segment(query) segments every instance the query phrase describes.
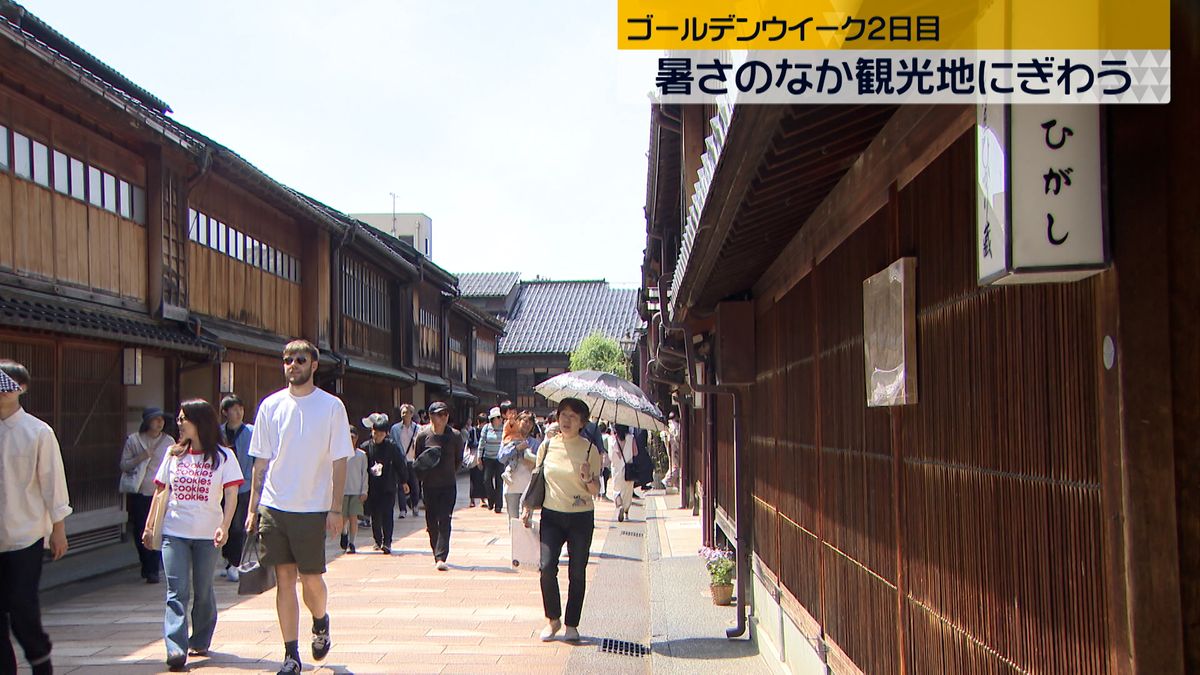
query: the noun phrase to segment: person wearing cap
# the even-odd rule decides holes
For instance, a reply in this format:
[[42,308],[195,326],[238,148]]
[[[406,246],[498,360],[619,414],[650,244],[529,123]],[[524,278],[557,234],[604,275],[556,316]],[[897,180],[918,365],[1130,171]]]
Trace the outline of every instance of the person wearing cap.
[[361,420],[364,426],[371,430],[371,438],[359,446],[367,455],[367,506],[370,517],[375,550],[390,555],[394,529],[394,509],[400,488],[406,495],[409,491],[409,471],[406,459],[397,445],[389,438],[390,422],[386,414],[376,412]]
[[479,445],[479,455],[482,460],[484,475],[484,506],[493,510],[497,513],[503,513],[501,496],[503,467],[498,460],[499,452],[504,440],[504,413],[500,407],[493,407],[489,412],[489,424],[482,429]]
[[144,409],[139,430],[126,438],[119,465],[123,475],[120,487],[126,494],[128,518],[128,524],[139,560],[141,577],[148,583],[160,583],[161,555],[159,551],[146,548],[141,541],[156,485],[154,479],[168,451],[176,442],[174,438],[164,432],[165,420],[163,411],[156,406]]
[[464,449],[462,436],[449,427],[449,407],[444,402],[436,401],[429,408],[431,424],[420,431],[415,442],[418,460],[427,449],[439,448],[440,456],[439,462],[430,469],[419,473],[422,486],[427,528],[436,568],[441,571],[447,570],[452,514],[457,496],[456,471],[463,461]]
[[34,675],[52,674],[51,642],[42,625],[38,595],[45,543],[49,536],[49,549],[54,560],[60,559],[69,548],[63,521],[71,512],[63,462],[58,442],[51,427],[22,409],[19,397],[28,390],[31,380],[27,368],[15,362],[4,360],[0,362],[0,506],[3,516],[0,520],[0,672],[17,673],[16,656],[10,641],[10,632],[20,645]]

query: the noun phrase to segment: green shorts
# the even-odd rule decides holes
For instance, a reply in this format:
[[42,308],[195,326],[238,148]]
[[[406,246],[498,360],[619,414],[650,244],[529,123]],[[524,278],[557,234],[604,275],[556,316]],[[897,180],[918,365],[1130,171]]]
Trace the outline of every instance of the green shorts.
[[258,526],[263,550],[260,563],[269,566],[296,564],[300,574],[322,574],[326,572],[324,543],[327,513],[295,513],[278,510],[260,505]]
[[364,509],[363,504],[358,495],[345,495],[343,501],[343,506],[342,510],[344,518],[350,518],[364,515]]

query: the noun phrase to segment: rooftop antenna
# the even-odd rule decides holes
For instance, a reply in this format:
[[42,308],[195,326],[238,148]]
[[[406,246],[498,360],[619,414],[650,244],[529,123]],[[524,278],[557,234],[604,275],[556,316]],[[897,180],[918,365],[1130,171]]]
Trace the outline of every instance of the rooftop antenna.
[[393,236],[398,236],[397,226],[396,209],[396,199],[397,195],[393,192],[388,192],[392,198],[392,232]]

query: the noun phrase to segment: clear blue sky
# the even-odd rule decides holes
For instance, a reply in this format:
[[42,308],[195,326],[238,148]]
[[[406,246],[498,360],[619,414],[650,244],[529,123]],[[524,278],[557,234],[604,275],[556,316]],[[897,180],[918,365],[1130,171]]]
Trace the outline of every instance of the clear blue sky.
[[519,271],[527,278],[605,278],[616,283],[637,283],[645,240],[644,206],[650,93],[655,71],[653,56],[617,54],[615,0],[423,3],[381,0],[334,2],[261,0],[243,1],[24,0],[25,7],[87,50],[172,106],[175,118],[230,147],[276,179],[345,212],[391,212],[393,191],[398,212],[424,212],[434,220],[434,261],[452,271]]

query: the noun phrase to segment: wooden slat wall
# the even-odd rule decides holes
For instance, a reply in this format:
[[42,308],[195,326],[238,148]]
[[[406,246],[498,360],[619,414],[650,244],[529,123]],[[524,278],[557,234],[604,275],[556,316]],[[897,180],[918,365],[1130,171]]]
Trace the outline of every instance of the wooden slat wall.
[[194,312],[233,321],[288,337],[300,335],[301,326],[300,285],[280,278],[195,242],[189,242],[189,301]]
[[[1005,672],[1108,673],[1097,427],[1094,283],[979,289],[974,280],[974,139],[965,135],[898,195],[895,232],[887,209],[873,217],[758,321],[758,375],[747,438],[754,474],[755,552],[809,615],[821,623],[830,644],[832,669],[890,673],[1000,673]],[[862,280],[891,262],[895,251],[917,257],[919,405],[890,409],[865,407],[862,347]]]

